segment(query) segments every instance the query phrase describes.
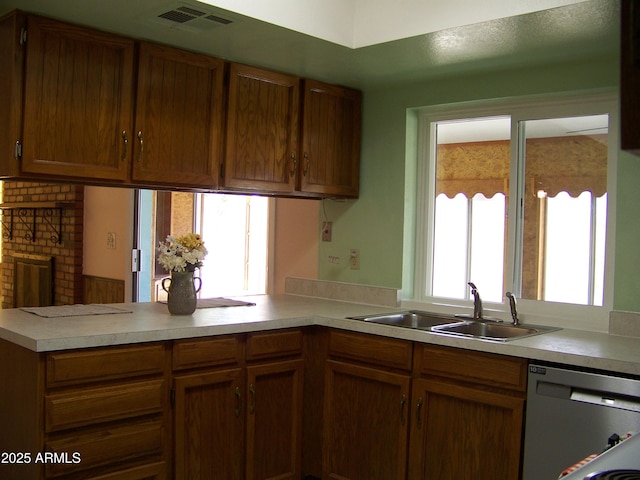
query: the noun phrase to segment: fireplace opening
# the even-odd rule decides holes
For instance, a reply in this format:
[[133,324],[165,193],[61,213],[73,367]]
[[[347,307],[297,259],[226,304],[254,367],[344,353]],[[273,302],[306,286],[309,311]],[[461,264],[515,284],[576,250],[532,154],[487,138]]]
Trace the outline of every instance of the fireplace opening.
[[30,307],[49,306],[53,305],[54,294],[53,290],[54,260],[53,256],[48,256],[29,254],[12,253],[13,263],[14,278],[13,287],[13,307]]

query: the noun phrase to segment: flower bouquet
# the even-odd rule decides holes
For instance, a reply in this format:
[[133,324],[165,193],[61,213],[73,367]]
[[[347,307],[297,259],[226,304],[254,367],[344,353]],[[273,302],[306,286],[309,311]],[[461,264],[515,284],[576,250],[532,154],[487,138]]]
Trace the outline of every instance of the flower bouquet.
[[[163,279],[161,286],[168,293],[167,302],[169,313],[176,315],[188,315],[194,312],[197,306],[197,299],[196,295],[200,290],[202,283],[200,278],[194,276],[195,269],[201,267],[203,259],[208,253],[200,236],[194,233],[190,233],[180,237],[168,236],[165,242],[160,242],[158,248],[158,262],[171,273],[171,277]],[[195,287],[195,280],[198,280],[198,288]],[[171,282],[167,288],[167,281]]]
[[202,266],[202,261],[208,252],[200,235],[193,233],[189,233],[179,237],[168,235],[165,242],[160,242],[158,248],[158,262],[169,272],[175,271],[176,272],[193,271],[197,268]]

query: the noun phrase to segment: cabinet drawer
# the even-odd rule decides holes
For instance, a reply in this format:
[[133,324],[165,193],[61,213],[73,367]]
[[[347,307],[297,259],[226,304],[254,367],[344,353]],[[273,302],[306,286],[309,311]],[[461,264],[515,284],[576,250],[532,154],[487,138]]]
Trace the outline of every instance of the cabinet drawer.
[[419,370],[421,374],[442,376],[487,385],[511,389],[522,392],[526,391],[527,369],[527,359],[507,356],[432,345],[423,345],[420,349],[420,365]]
[[247,360],[254,360],[280,356],[293,355],[298,355],[302,353],[303,345],[303,333],[299,330],[287,330],[285,331],[267,332],[250,334],[247,339],[246,348],[246,356]]
[[155,380],[101,388],[95,388],[45,396],[45,419],[46,431],[50,432],[70,428],[161,412],[163,408],[166,394],[163,380]]
[[179,370],[191,368],[214,366],[233,364],[238,363],[242,357],[241,343],[236,336],[226,336],[224,337],[190,340],[176,341],[173,347],[173,358],[172,362],[174,370]]
[[330,331],[329,344],[329,355],[360,361],[384,367],[409,371],[412,367],[412,343],[407,341],[359,333],[339,331]]
[[[57,476],[75,471],[84,470],[104,465],[117,464],[150,455],[161,455],[163,451],[163,426],[160,421],[156,421],[114,428],[110,428],[103,431],[81,435],[74,435],[68,438],[45,442],[45,450],[57,454],[62,458],[66,458],[67,462],[59,463],[47,463],[46,468],[47,476]],[[142,476],[123,476],[127,479],[150,478]],[[120,479],[119,475],[114,477],[107,476],[105,478],[111,478]]]
[[54,387],[123,378],[162,373],[164,368],[165,348],[163,344],[153,344],[121,347],[112,347],[51,353],[47,355],[46,368],[46,382],[48,387]]
[[164,480],[168,478],[167,473],[167,467],[165,462],[157,462],[149,464],[125,469],[110,473],[107,474],[89,477],[89,480]]

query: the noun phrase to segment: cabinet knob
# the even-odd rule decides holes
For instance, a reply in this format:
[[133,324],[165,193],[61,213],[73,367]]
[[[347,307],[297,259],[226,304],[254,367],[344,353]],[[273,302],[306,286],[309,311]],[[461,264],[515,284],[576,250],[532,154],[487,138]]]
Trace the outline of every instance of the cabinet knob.
[[242,401],[240,389],[239,387],[236,387],[234,393],[236,397],[237,402],[236,403],[235,415],[238,419],[240,417],[242,405]]
[[123,143],[123,150],[121,156],[121,161],[122,161],[126,160],[127,154],[128,140],[126,130],[123,130],[121,134],[122,139]]
[[144,147],[143,136],[143,135],[142,131],[139,131],[137,135],[139,142],[139,149],[137,157],[137,162],[141,161],[142,156]]
[[305,165],[303,171],[303,176],[307,176],[308,170],[309,172],[310,160],[310,156],[307,151],[304,153]]
[[422,404],[423,406],[423,401],[422,397],[419,397],[418,402],[416,408],[416,426],[419,428],[423,427],[422,426],[421,413]]
[[251,395],[251,398],[249,406],[249,411],[252,415],[253,414],[255,410],[255,405],[256,397],[255,388],[253,384],[250,384],[249,391]]
[[406,422],[404,410],[405,410],[406,399],[406,395],[404,394],[403,393],[402,398],[400,404],[400,417],[401,425],[405,425]]

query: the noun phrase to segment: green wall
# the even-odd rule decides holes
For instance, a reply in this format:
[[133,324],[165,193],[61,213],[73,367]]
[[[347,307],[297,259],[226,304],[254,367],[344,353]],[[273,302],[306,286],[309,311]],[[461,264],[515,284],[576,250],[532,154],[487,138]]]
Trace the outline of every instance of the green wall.
[[[405,298],[412,292],[414,193],[417,123],[412,109],[428,106],[464,102],[591,91],[612,91],[618,87],[618,56],[607,55],[545,65],[525,65],[506,71],[488,71],[434,80],[423,83],[397,85],[364,91],[361,167],[361,187],[359,199],[347,201],[326,200],[322,202],[320,217],[333,221],[333,237],[331,242],[321,242],[319,249],[319,279],[399,288],[403,288]],[[640,183],[640,158],[621,153],[618,168],[615,293],[614,308],[621,310],[640,311],[640,251],[637,247],[640,230],[640,221],[635,194]],[[360,249],[360,270],[349,269],[348,255],[351,248]],[[329,256],[341,258],[338,264],[329,262]]]

